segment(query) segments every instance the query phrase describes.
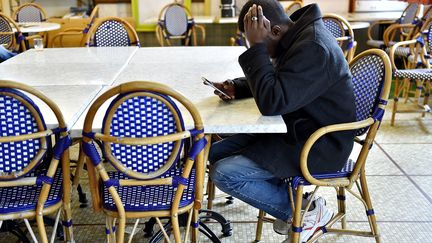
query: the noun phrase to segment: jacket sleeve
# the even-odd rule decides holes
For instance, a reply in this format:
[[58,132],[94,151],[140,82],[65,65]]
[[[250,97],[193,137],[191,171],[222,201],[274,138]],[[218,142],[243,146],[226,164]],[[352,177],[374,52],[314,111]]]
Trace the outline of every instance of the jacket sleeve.
[[272,64],[265,44],[259,44],[255,45],[244,53],[239,58],[239,62],[247,79],[252,94],[260,111],[264,115],[283,115],[295,111],[311,102],[322,94],[326,92],[330,84],[328,66],[330,63],[328,51],[316,42],[310,41],[305,41],[302,43],[297,43],[293,50],[288,54],[282,54],[278,61],[277,59],[275,68]]
[[235,92],[235,98],[238,99],[253,97],[247,81],[245,77],[240,77],[242,78],[238,78],[231,80],[234,82]]

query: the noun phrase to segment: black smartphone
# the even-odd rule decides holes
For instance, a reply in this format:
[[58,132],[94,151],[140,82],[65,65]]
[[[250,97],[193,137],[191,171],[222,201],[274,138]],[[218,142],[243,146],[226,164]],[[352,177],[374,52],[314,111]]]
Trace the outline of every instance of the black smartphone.
[[222,94],[229,99],[231,99],[231,97],[223,91],[218,88],[215,86],[214,86],[213,82],[210,81],[204,77],[201,77],[202,81],[203,79],[203,84],[206,85],[210,86],[211,87]]

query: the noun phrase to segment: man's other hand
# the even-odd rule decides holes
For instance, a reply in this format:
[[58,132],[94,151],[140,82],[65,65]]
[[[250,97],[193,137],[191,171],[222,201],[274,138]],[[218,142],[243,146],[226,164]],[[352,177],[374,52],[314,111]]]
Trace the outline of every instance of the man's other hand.
[[251,46],[255,45],[257,43],[262,43],[266,41],[267,37],[270,33],[271,29],[270,21],[263,15],[263,11],[261,6],[254,5],[250,7],[248,13],[244,17],[243,21],[245,30],[245,35]]

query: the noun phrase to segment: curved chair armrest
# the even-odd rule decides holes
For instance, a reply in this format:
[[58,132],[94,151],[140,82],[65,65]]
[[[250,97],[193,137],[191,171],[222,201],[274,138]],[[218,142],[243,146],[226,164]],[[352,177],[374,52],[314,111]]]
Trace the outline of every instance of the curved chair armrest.
[[371,24],[368,29],[368,38],[369,40],[373,40],[372,35],[372,31],[374,27],[378,25],[378,26],[381,25],[387,24],[388,25],[395,24],[395,21],[378,21],[371,23]]
[[311,149],[317,140],[326,134],[335,132],[340,131],[344,131],[355,130],[369,126],[370,126],[376,122],[373,118],[368,118],[368,119],[356,122],[336,124],[323,127],[314,132],[309,138],[306,142],[301,152],[300,159],[300,165],[303,176],[307,181],[314,185],[321,186],[337,186],[336,184],[331,182],[314,178],[310,173],[308,166],[308,157]]
[[[60,43],[60,47],[63,47],[62,38],[65,36],[80,36],[78,35],[84,36],[83,30],[78,28],[74,29],[71,28],[61,32],[57,33],[52,39],[50,43],[50,47],[55,47],[54,45],[57,39],[61,38]],[[81,40],[80,46],[82,46],[82,42]]]
[[390,41],[394,40],[394,37],[397,32],[398,31],[403,32],[400,30],[405,29],[411,29],[411,32],[413,32],[416,27],[418,27],[417,25],[413,24],[391,24],[385,31],[383,37],[384,44],[387,46],[390,46]]
[[[196,24],[195,23],[194,28],[198,28],[201,32],[201,40],[200,45],[202,45],[202,47],[205,43],[206,35],[206,31],[204,26],[202,25]],[[196,40],[196,35],[194,32],[194,36]]]
[[411,40],[398,42],[393,45],[390,50],[389,55],[391,62],[393,71],[397,70],[397,68],[395,64],[395,56],[394,56],[396,49],[402,46],[415,44],[418,41],[415,39]]

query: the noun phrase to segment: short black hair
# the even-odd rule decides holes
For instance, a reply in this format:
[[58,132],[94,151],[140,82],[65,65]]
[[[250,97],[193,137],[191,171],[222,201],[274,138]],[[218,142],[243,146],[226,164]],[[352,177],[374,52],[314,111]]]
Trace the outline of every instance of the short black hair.
[[290,19],[288,15],[286,14],[284,9],[280,3],[276,0],[251,0],[247,2],[246,2],[244,6],[243,6],[239,15],[238,22],[238,27],[241,32],[244,32],[244,25],[243,20],[249,9],[254,4],[259,5],[262,7],[264,16],[269,20],[272,26],[274,25],[283,24],[289,22]]

